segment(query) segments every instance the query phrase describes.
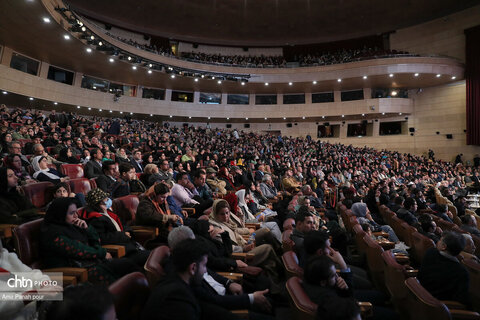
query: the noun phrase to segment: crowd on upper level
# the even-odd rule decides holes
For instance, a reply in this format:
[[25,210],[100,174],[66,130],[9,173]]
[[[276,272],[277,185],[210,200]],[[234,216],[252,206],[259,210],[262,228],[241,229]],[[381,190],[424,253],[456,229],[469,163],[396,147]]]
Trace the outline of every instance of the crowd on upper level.
[[[419,281],[437,299],[457,301],[472,309],[472,301],[468,294],[468,273],[458,259],[477,259],[473,239],[480,236],[474,212],[465,197],[480,190],[480,156],[474,158],[474,166],[464,166],[460,157],[453,163],[435,159],[433,151],[426,157],[392,151],[325,143],[310,137],[297,138],[231,130],[184,126],[179,128],[160,123],[123,118],[86,117],[72,113],[23,109],[0,106],[0,152],[4,161],[0,171],[0,223],[19,224],[43,218],[40,249],[46,267],[86,267],[90,282],[109,284],[135,271],[141,271],[151,252],[161,244],[168,244],[173,253],[172,260],[165,267],[170,275],[155,287],[143,310],[141,319],[199,319],[202,312],[212,319],[235,319],[227,310],[248,309],[251,319],[273,319],[276,308],[285,306],[286,297],[281,285],[287,277],[280,257],[285,240],[282,233],[290,229],[299,266],[305,270],[304,289],[311,300],[318,304],[318,318],[323,318],[342,313],[344,319],[356,319],[360,311],[354,300],[373,302],[374,319],[397,318],[386,298],[373,284],[362,264],[355,265],[347,249],[349,236],[336,210],[339,201],[350,210],[366,232],[383,231],[398,252],[408,255],[408,248],[381,214],[381,208],[386,206],[399,218],[436,243],[438,247],[428,250],[420,266]],[[36,208],[24,191],[38,182],[49,182],[54,196],[45,208]],[[119,201],[130,195],[138,196],[139,201],[134,220],[114,211],[112,201]],[[77,186],[67,174],[66,165],[80,167],[91,188],[71,190]],[[140,244],[132,226],[158,228],[154,238]],[[125,246],[126,257],[116,259],[100,245],[115,244]],[[237,284],[216,272],[244,272],[243,285]],[[234,253],[254,253],[252,260],[236,259]],[[456,232],[444,232],[435,222],[451,225]],[[453,204],[439,202],[436,192]],[[455,277],[448,277],[449,270],[456,270]],[[63,308],[50,309],[53,315]],[[434,270],[431,265],[442,266]]]

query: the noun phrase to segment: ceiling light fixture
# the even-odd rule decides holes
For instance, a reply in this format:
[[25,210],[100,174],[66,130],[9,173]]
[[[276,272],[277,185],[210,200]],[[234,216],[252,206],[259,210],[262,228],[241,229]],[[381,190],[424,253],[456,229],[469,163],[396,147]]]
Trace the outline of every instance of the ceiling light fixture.
[[58,103],[56,102],[54,102],[54,105],[58,105]]
[[265,86],[268,86],[270,84],[267,82],[265,82]]
[[389,77],[393,77],[395,75],[391,73],[390,75],[389,73]]
[[194,81],[197,82],[200,80],[197,78],[195,78]]
[[367,78],[366,74],[364,77],[363,75],[363,79],[367,79]]
[[92,34],[90,37],[91,40],[94,40],[95,38]]
[[346,116],[342,114],[342,118],[344,118]]
[[90,48],[86,48],[86,52],[88,53],[91,53],[92,51],[92,49]]
[[151,118],[153,115],[154,114],[150,114]]
[[130,115],[133,115],[133,112],[130,112]]
[[245,84],[244,80],[243,82],[242,80],[241,85],[244,86]]
[[229,120],[231,118],[228,117],[225,119]]
[[113,63],[114,61],[114,59],[113,58],[109,58],[109,62]]
[[172,118],[174,116],[171,115],[168,117]]
[[201,77],[202,79],[206,76],[202,74]]
[[91,107],[88,107],[89,112],[91,109]]
[[402,115],[402,112],[399,112],[399,115]]
[[132,59],[129,55],[127,58],[128,61],[131,61]]
[[3,91],[1,92],[5,95],[9,93],[7,91]]
[[363,114],[362,112],[362,116],[365,116],[364,112]]
[[154,65],[150,63],[148,66],[150,67],[148,68],[152,68],[153,66]]
[[302,118],[304,121],[305,117],[305,116],[303,116]]
[[441,77],[441,74],[437,74],[436,76],[437,78]]
[[63,36],[65,40],[70,40],[70,36],[66,34]]
[[393,90],[391,93],[392,96],[396,96],[398,94],[397,91]]
[[152,73],[152,70],[150,70],[146,71],[150,74]]
[[193,117],[189,116],[189,120],[190,119]]
[[223,82],[220,80],[218,80],[217,83],[220,84]]
[[100,112],[104,111],[102,110],[104,109],[99,109]]
[[82,32],[85,32],[87,30],[85,26],[81,27]]
[[419,76],[419,73],[415,73],[414,76],[417,77]]
[[286,117],[283,117],[283,120],[286,120]]
[[134,70],[137,70],[137,67],[136,66],[132,66],[133,71]]
[[337,78],[337,82],[341,82],[343,80],[339,78],[338,80]]
[[317,85],[317,81],[316,81],[311,82],[315,85],[316,83]]
[[101,41],[97,44],[100,46],[104,45],[103,44],[103,42]]
[[77,109],[80,109],[80,106],[77,106]]
[[174,79],[175,77],[174,73],[173,75],[172,73],[171,78]]
[[382,115],[385,115],[385,112],[382,112]]
[[294,84],[291,82],[289,82],[288,85],[291,86]]
[[209,116],[208,119],[209,120],[212,118]]
[[47,17],[43,17],[44,24],[45,23],[49,23],[52,21]]
[[248,120],[250,118],[246,117],[245,120]]
[[325,116],[322,116],[322,119],[325,119]]
[[35,99],[33,97],[29,97],[29,100],[32,101]]
[[264,120],[268,120],[267,116],[266,118],[265,116]]
[[456,76],[452,76],[451,79],[454,80],[456,79]]

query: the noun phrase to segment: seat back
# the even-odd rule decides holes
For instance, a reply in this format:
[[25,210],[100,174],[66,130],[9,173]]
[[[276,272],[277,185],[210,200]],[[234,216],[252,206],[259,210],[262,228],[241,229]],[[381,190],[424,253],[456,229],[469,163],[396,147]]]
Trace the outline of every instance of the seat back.
[[164,262],[170,255],[170,250],[168,246],[161,246],[152,250],[145,264],[144,269],[146,270],[146,274],[148,281],[149,285],[153,288],[162,278],[166,276],[166,272],[163,266]]
[[411,226],[408,223],[404,222],[400,224],[399,232],[395,231],[397,235],[407,246],[411,247],[412,245],[412,234],[417,231],[415,227]]
[[118,320],[129,320],[140,319],[143,308],[150,294],[150,289],[146,278],[141,272],[135,272],[126,275],[109,286],[109,290],[113,297],[116,312]]
[[470,295],[473,305],[475,311],[480,311],[480,263],[472,259],[464,259],[462,262],[468,271],[470,277],[469,290]]
[[407,308],[410,315],[410,319],[424,319],[447,320],[451,319],[448,308],[441,302],[435,298],[420,284],[416,278],[412,277],[405,280],[405,284],[407,288]]
[[[404,221],[396,216],[395,214],[394,216],[392,216],[389,224],[392,228],[397,236],[398,236],[399,233],[401,233],[401,224],[405,222]],[[404,241],[403,239],[400,240]]]
[[294,250],[294,245],[295,245],[293,241],[290,237],[293,232],[293,230],[285,230],[282,234],[282,246],[283,252],[292,251]]
[[387,290],[385,286],[384,270],[384,266],[383,261],[381,255],[384,251],[382,247],[369,235],[366,235],[362,238],[366,245],[366,252],[367,264],[373,281],[376,287],[386,292]]
[[389,225],[391,225],[391,218],[396,215],[385,205],[382,205],[379,207],[379,211],[384,221]]
[[294,319],[301,320],[307,320],[314,319],[316,312],[318,307],[317,304],[313,303],[305,292],[302,286],[302,280],[298,277],[292,277],[286,281],[286,287],[288,292],[289,298],[293,311],[294,315]]
[[113,212],[117,214],[121,218],[123,223],[127,225],[133,225],[135,221],[135,217],[137,209],[139,202],[138,196],[134,195],[129,195],[114,199],[112,203],[112,208]]
[[26,197],[28,197],[34,206],[40,209],[45,207],[53,198],[53,194],[46,191],[54,185],[50,182],[39,182],[37,183],[25,184],[22,188]]
[[93,189],[97,188],[96,179],[98,178],[96,177],[94,178],[89,179],[89,184],[90,182],[91,189]]
[[299,265],[299,263],[297,255],[292,251],[286,251],[282,256],[282,260],[285,268],[287,272],[287,276],[290,277],[296,276],[302,278],[303,278],[303,274],[304,270]]
[[83,166],[80,164],[62,164],[60,167],[62,173],[67,176],[71,179],[83,178],[84,177],[84,173]]
[[393,255],[392,251],[388,250],[382,253],[382,258],[384,265],[384,271],[385,283],[386,287],[392,298],[394,304],[397,310],[403,311],[405,308],[404,302],[405,303],[407,294],[407,290],[404,282],[406,277],[404,273],[406,268],[398,263]]
[[353,225],[353,233],[355,237],[355,240],[359,253],[363,255],[364,254],[366,254],[366,249],[367,251],[366,244],[363,239],[363,238],[366,234],[364,230],[362,229],[361,225],[357,223],[358,224]]
[[68,181],[71,189],[73,193],[83,193],[85,196],[91,189],[91,185],[88,179],[84,178],[79,178],[77,179],[72,179]]
[[429,238],[423,235],[418,232],[414,232],[412,235],[412,244],[411,251],[410,251],[412,259],[419,265],[421,264],[424,255],[426,251],[430,248],[435,246],[434,241]]
[[14,244],[18,258],[26,265],[34,269],[41,269],[40,252],[40,239],[41,227],[43,224],[43,218],[22,224],[13,229],[13,234]]

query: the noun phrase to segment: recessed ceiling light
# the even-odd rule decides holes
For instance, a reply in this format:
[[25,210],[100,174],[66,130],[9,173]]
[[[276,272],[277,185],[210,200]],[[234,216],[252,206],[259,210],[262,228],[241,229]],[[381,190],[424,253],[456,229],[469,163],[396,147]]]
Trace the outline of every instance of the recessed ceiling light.
[[35,99],[33,97],[29,97],[29,100],[32,101]]
[[389,77],[393,77],[395,75],[391,73],[390,75],[389,73]]
[[113,58],[109,58],[109,62],[113,63],[114,61],[114,59]]
[[194,81],[197,82],[200,80],[197,78],[195,78]]
[[132,66],[133,71],[134,70],[137,70],[137,67],[136,66]]
[[58,105],[58,103],[56,102],[54,102],[54,105]]
[[419,76],[419,73],[415,73],[414,76],[417,77]]
[[382,112],[382,115],[385,115],[385,112]]
[[218,80],[217,83],[220,84],[223,82],[220,80]]
[[268,86],[270,84],[267,82],[265,82],[265,86]]
[[111,113],[114,111],[110,110],[108,111]]
[[80,106],[77,106],[77,109],[80,109]]
[[127,58],[128,61],[131,61],[132,59],[129,55]]
[[133,115],[133,112],[130,112],[130,115]]
[[190,119],[193,117],[189,116],[189,120]]
[[324,117],[326,116],[322,116],[322,119],[326,118]]
[[244,80],[243,82],[242,80],[241,85],[244,86],[245,84]]
[[172,118],[174,116],[171,115],[168,117]]
[[86,52],[88,53],[91,53],[92,51],[92,49],[90,48],[86,48]]
[[246,117],[245,120],[248,120],[250,118]]
[[399,115],[402,115],[402,112],[399,112]]
[[397,91],[393,90],[391,93],[392,96],[396,96],[397,95]]
[[286,120],[286,117],[283,117],[283,120]]
[[91,40],[94,40],[95,38],[92,34],[90,37]]
[[269,118],[265,117],[264,120],[267,120]]
[[152,70],[150,70],[146,71],[150,74],[152,73]]
[[66,34],[64,36],[65,41],[66,40],[70,40],[70,36]]
[[123,114],[123,111],[120,111],[120,114]]
[[363,79],[367,79],[367,78],[366,74],[364,77],[363,75]]
[[153,64],[150,64],[148,65],[150,69],[151,68],[153,67]]
[[365,116],[364,112],[363,114],[362,112],[362,116]]
[[291,82],[288,83],[289,87],[290,86],[294,84]]
[[342,114],[342,118],[344,118],[346,116]]
[[104,111],[102,110],[104,109],[99,109],[100,112]]
[[1,92],[5,95],[9,93],[7,91],[3,91]]
[[206,76],[202,74],[201,77],[202,79]]
[[208,119],[210,120],[211,118],[209,115]]
[[47,17],[43,17],[43,21],[46,23],[50,23],[52,21]]
[[91,110],[91,107],[88,107],[88,110]]
[[315,85],[316,83],[317,85],[317,81],[316,81],[311,82]]
[[456,76],[452,76],[451,79],[454,80],[456,79]]
[[436,76],[437,78],[441,77],[441,74],[437,74]]
[[85,26],[81,27],[82,32],[85,32],[87,30]]
[[229,120],[231,118],[228,117],[225,119]]
[[305,116],[303,116],[302,119],[305,119]]
[[175,77],[174,73],[173,75],[172,73],[171,78],[174,79]]
[[341,82],[343,80],[341,79],[337,79],[337,82]]
[[150,114],[151,118],[153,115],[154,114]]

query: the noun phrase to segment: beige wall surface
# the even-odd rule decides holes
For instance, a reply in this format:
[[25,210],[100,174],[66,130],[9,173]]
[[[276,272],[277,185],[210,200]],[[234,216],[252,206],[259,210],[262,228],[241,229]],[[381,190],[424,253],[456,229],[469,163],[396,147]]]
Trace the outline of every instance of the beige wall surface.
[[430,54],[443,55],[456,58],[463,62],[465,61],[465,39],[464,30],[480,24],[480,5],[469,9],[421,24],[412,27],[401,29],[390,35],[390,49],[403,50],[413,53],[422,54]]

